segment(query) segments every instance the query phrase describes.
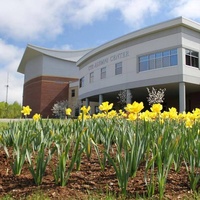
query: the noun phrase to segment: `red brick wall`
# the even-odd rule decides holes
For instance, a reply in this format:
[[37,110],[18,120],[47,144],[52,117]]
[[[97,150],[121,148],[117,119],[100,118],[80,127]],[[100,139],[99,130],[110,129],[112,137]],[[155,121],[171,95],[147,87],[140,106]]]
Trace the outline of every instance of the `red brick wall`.
[[68,100],[69,86],[69,81],[74,81],[78,79],[68,78],[54,77],[46,76],[42,76],[33,79],[29,81],[24,84],[24,88],[23,105],[28,105],[31,107],[32,111],[30,117],[32,117],[35,113],[39,113],[41,114],[43,118],[48,117],[53,117],[52,112],[51,110],[53,106],[57,101]]

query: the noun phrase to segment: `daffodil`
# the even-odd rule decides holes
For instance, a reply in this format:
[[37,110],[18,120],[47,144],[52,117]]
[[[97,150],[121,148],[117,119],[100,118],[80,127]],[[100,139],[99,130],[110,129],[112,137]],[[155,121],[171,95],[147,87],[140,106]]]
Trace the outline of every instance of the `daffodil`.
[[23,112],[24,116],[30,115],[30,112],[33,110],[28,106],[23,106],[23,108],[21,112],[22,114]]
[[192,127],[194,123],[194,121],[189,119],[187,119],[185,123],[186,128],[192,128]]
[[169,118],[172,119],[177,119],[178,117],[178,113],[176,109],[177,108],[171,107],[173,108],[169,108]]
[[93,114],[92,118],[97,119],[98,118],[102,118],[106,117],[106,114],[104,113],[99,113],[97,114]]
[[185,111],[183,112],[178,114],[178,120],[181,121],[185,121],[187,119],[187,115]]
[[160,113],[163,108],[163,106],[162,105],[158,103],[159,104],[153,104],[151,108],[150,108],[152,112],[159,113]]
[[160,113],[153,112],[149,112],[149,121],[155,121],[157,118],[159,114]]
[[145,112],[140,113],[139,117],[141,120],[150,121],[150,111],[146,110]]
[[137,119],[137,114],[131,113],[128,115],[128,120],[133,121]]
[[67,115],[71,115],[72,110],[70,109],[72,108],[68,108],[65,110],[66,114]]
[[82,113],[80,113],[79,117],[78,115],[78,120],[83,120],[90,119],[92,117],[90,115]]
[[169,119],[169,112],[168,111],[164,111],[161,115],[161,117],[163,120],[168,119]]
[[91,108],[90,106],[86,107],[87,106],[83,106],[82,105],[81,110],[83,113],[83,114],[87,115],[85,114],[88,114]]
[[104,102],[99,106],[99,110],[106,112],[107,112],[112,109],[113,105],[113,103],[109,104],[109,102],[107,101],[105,102]]
[[114,110],[110,110],[112,111],[108,112],[108,118],[112,118],[117,116],[117,112]]
[[34,113],[33,119],[34,121],[38,121],[41,117],[41,115],[37,113],[35,115]]
[[194,108],[196,109],[192,111],[193,113],[196,117],[196,118],[200,118],[200,109],[198,108]]
[[133,113],[137,114],[137,113],[141,112],[141,111],[144,107],[143,102],[138,103],[138,102],[135,101],[131,104],[127,104],[127,105],[124,109],[129,113]]
[[127,115],[124,111],[123,112],[120,108],[119,113],[120,118],[121,117],[125,117],[126,119]]

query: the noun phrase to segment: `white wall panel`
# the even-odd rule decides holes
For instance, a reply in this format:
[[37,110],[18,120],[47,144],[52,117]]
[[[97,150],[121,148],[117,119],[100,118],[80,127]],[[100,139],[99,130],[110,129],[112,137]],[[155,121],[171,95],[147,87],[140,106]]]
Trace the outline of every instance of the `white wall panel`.
[[39,56],[35,58],[30,60],[30,61],[27,62],[25,69],[25,83],[30,80],[37,77],[42,75],[43,68],[42,70],[43,62],[43,57],[41,56]]
[[43,70],[42,75],[51,76],[65,77],[78,78],[79,69],[78,68],[74,62],[65,61],[60,59],[52,58],[54,57],[44,56],[43,61]]

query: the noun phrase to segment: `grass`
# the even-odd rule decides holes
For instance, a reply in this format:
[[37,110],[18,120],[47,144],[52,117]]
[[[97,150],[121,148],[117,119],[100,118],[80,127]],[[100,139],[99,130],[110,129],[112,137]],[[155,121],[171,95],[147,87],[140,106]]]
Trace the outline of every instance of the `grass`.
[[0,130],[2,130],[8,128],[8,122],[0,122]]

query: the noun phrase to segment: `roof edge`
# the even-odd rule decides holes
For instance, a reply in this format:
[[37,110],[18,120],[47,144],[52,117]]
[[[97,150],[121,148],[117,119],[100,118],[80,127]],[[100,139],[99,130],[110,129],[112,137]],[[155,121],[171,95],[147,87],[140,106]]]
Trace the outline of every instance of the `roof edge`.
[[192,20],[191,20],[181,16],[170,20],[165,21],[146,27],[129,33],[125,35],[119,37],[103,44],[95,48],[86,54],[77,61],[77,66],[79,66],[90,58],[90,57],[95,55],[107,49],[111,48],[116,45],[127,41],[131,39],[137,38],[152,33],[162,30],[177,26],[177,25],[181,25],[193,28],[193,29],[198,30],[200,31],[200,24]]

